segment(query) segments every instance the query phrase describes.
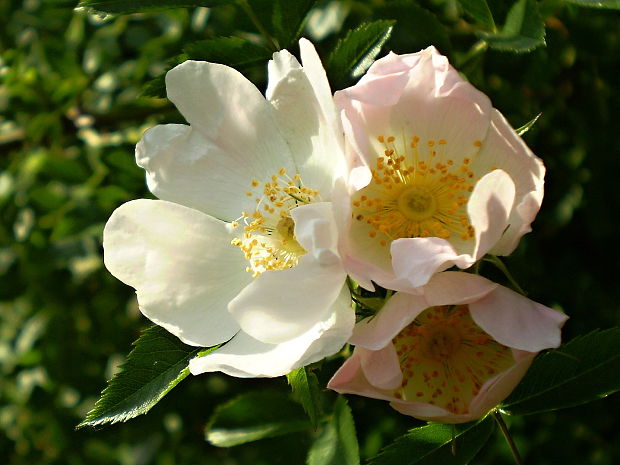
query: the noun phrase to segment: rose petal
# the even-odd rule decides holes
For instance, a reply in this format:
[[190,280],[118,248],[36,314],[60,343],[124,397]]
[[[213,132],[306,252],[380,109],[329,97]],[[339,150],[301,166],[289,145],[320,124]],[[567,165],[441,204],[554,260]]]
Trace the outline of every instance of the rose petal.
[[[273,106],[275,118],[282,133],[286,140],[295,163],[297,172],[302,174],[302,181],[307,186],[320,192],[322,200],[329,200],[335,177],[344,175],[344,158],[341,154],[340,138],[332,125],[336,120],[335,112],[326,116],[325,109],[305,71],[290,53],[285,50],[274,54],[274,58],[269,64],[269,86],[267,90],[267,98]],[[329,109],[334,112],[333,104]]]
[[147,182],[150,190],[159,198],[197,209],[223,220],[231,221],[240,217],[242,211],[255,209],[254,199],[243,195],[250,187],[254,175],[251,164],[243,158],[231,156],[220,147],[190,126],[174,124],[156,126],[146,131],[136,148],[136,163],[147,171]]
[[356,324],[353,335],[350,341],[352,344],[373,350],[379,350],[390,344],[392,340],[402,329],[415,320],[416,317],[429,306],[426,300],[423,296],[412,295],[404,293],[398,293],[391,297],[379,312],[371,318],[365,319]]
[[393,397],[379,391],[368,382],[361,367],[361,360],[364,349],[360,348],[356,348],[353,353],[336,372],[327,385],[328,388],[342,394],[354,394],[376,399],[385,400],[392,400]]
[[531,230],[530,226],[541,206],[544,190],[544,179],[545,169],[541,160],[532,153],[523,140],[516,133],[500,112],[494,109],[492,113],[491,125],[487,137],[483,142],[479,155],[473,164],[481,163],[488,167],[498,167],[507,172],[514,182],[516,188],[515,202],[508,221],[509,226],[498,243],[491,249],[491,253],[498,255],[509,255],[516,247],[521,237]]
[[535,357],[536,353],[513,351],[521,353],[516,354],[518,359],[514,366],[495,377],[485,382],[481,388],[479,393],[472,401],[469,406],[470,414],[472,419],[479,418],[496,406],[510,394],[522,379]]
[[264,343],[283,343],[290,339],[299,337],[318,322],[326,318],[343,285],[346,275],[339,264],[326,266],[321,265],[318,261],[311,259],[301,261],[298,265],[290,269],[265,272],[242,290],[228,305],[228,309],[244,331],[250,336]]
[[561,341],[561,328],[568,317],[562,313],[535,302],[503,286],[499,286],[479,300],[470,304],[470,310],[473,320],[486,332],[503,345],[530,352],[534,352],[559,346]]
[[403,377],[398,356],[393,344],[389,344],[382,349],[369,351],[361,351],[361,365],[365,376],[369,383],[378,388],[388,390],[400,387]]
[[242,331],[225,345],[208,355],[192,359],[189,365],[190,371],[195,375],[201,373],[219,371],[236,377],[272,377],[284,375],[299,367],[315,362],[340,350],[350,336],[355,318],[350,306],[350,297],[348,289],[344,288],[323,319],[299,336],[279,344],[270,344],[258,341]]
[[[515,187],[514,183],[508,174],[502,170],[498,169],[483,176],[476,184],[468,202],[467,208],[471,224],[475,230],[476,247],[472,253],[472,257],[468,266],[482,257],[499,241],[508,226],[508,219],[515,199]],[[457,264],[461,269],[466,267]]]
[[240,328],[225,308],[228,303],[251,279],[245,271],[246,261],[238,249],[230,245],[231,234],[226,224],[195,210],[164,201],[136,200],[122,205],[113,213],[104,230],[104,262],[109,271],[120,280],[137,290],[139,306],[142,313],[158,325],[162,326],[188,344],[198,346],[211,346],[229,340]]

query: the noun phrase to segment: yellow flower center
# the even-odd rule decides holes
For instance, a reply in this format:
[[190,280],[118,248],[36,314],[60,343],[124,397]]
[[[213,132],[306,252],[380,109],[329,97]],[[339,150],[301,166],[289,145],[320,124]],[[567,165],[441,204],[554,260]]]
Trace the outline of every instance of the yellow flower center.
[[482,385],[489,379],[510,368],[515,363],[511,349],[496,342],[472,320],[467,305],[432,307],[424,311],[415,321],[400,332],[393,341],[398,355],[403,376],[402,386],[391,393],[398,399],[428,403],[436,405],[456,414],[466,414],[471,401],[479,392]]
[[[471,159],[466,157],[456,162],[446,156],[447,140],[429,140],[421,145],[419,137],[413,137],[408,141],[397,141],[394,136],[376,138],[384,149],[383,154],[377,158],[369,185],[357,192],[353,198],[353,217],[368,229],[368,235],[379,240],[380,244],[385,246],[389,241],[399,238],[424,237],[457,238],[469,241],[475,234],[469,220],[466,206],[477,177],[470,168]],[[481,146],[481,141],[474,141],[473,152]]]
[[232,222],[232,227],[238,227],[243,222],[243,237],[232,239],[231,243],[241,249],[249,263],[246,270],[256,277],[265,271],[286,269],[296,266],[299,260],[306,252],[298,242],[294,234],[295,223],[290,214],[292,208],[319,200],[319,192],[304,186],[300,174],[295,174],[292,178],[287,175],[286,171],[283,167],[268,182],[262,183],[254,178],[251,183],[253,190],[246,192],[247,197],[255,197],[256,209],[251,214],[244,211],[239,219]]

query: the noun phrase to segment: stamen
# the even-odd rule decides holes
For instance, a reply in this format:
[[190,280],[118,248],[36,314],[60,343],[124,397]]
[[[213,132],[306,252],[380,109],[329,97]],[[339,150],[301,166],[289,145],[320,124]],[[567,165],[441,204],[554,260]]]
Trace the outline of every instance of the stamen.
[[372,178],[371,183],[356,194],[352,200],[354,219],[370,226],[369,237],[379,237],[379,243],[386,246],[389,241],[399,238],[416,237],[438,237],[446,239],[456,238],[465,241],[474,238],[474,231],[470,224],[466,208],[469,195],[478,177],[470,168],[471,158],[465,157],[458,163],[446,157],[447,139],[427,140],[425,146],[419,147],[419,136],[411,136],[409,148],[403,140],[400,145],[394,136],[379,135],[376,140],[384,146],[383,156],[377,157],[375,167],[371,170]]
[[393,341],[400,363],[403,379],[401,386],[392,393],[398,399],[430,403],[441,407],[455,414],[463,414],[468,412],[468,406],[486,381],[499,373],[508,369],[515,363],[511,349],[498,343],[482,330],[471,318],[467,305],[433,307],[426,310],[411,324],[402,330]]
[[297,241],[294,234],[294,221],[290,215],[291,209],[304,204],[320,201],[319,192],[304,185],[299,174],[289,177],[285,169],[281,168],[264,183],[254,179],[250,183],[253,188],[263,186],[260,195],[252,191],[245,194],[254,198],[257,208],[250,214],[244,210],[239,218],[231,223],[232,228],[238,227],[242,221],[244,225],[242,237],[233,239],[231,244],[240,248],[250,264],[245,270],[255,277],[268,270],[281,270],[296,266],[299,260],[306,252]]

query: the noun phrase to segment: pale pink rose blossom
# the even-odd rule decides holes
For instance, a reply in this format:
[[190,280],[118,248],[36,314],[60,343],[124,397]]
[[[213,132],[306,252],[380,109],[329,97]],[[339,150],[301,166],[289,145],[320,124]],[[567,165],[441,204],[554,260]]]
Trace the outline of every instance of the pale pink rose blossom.
[[524,375],[536,354],[541,350],[558,347],[560,343],[560,329],[567,318],[564,314],[532,301],[506,288],[479,276],[461,272],[445,272],[435,275],[416,295],[400,292],[391,297],[378,314],[357,324],[350,342],[356,346],[352,355],[330,380],[328,387],[340,393],[349,393],[389,401],[391,406],[401,413],[425,420],[449,423],[461,423],[480,418],[508,396]]
[[411,290],[426,283],[433,274],[455,265],[465,270],[487,253],[506,256],[515,249],[521,237],[528,232],[542,202],[544,167],[486,96],[460,77],[458,73],[433,46],[417,53],[404,55],[390,54],[374,63],[356,85],[335,93],[348,143],[349,167],[348,192],[342,192],[340,206],[345,230],[350,230],[350,237],[346,247],[348,272],[364,287],[373,289],[372,281],[393,290]]

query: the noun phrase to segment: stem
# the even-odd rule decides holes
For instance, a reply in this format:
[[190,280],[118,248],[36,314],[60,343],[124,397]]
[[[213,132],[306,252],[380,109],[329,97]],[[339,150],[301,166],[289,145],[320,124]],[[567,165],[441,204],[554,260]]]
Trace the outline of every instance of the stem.
[[255,26],[258,30],[264,37],[268,43],[268,46],[275,52],[281,49],[278,43],[269,33],[263,25],[247,1],[248,0],[238,0],[239,4]]
[[462,59],[459,64],[459,68],[462,68],[479,55],[485,51],[488,47],[488,43],[484,40],[480,40],[474,44]]
[[500,258],[494,255],[490,255],[483,260],[490,262],[495,265],[504,275],[507,278],[514,290],[523,295],[526,296],[527,294],[520,286],[513,277],[506,266],[501,260]]
[[457,455],[456,436],[456,428],[454,424],[452,424],[451,433],[452,433],[451,446],[451,452],[452,456],[456,456]]
[[493,410],[493,415],[500,428],[501,431],[509,446],[514,459],[517,465],[524,465],[518,450],[510,433],[506,424],[503,419],[502,415],[497,410]]

